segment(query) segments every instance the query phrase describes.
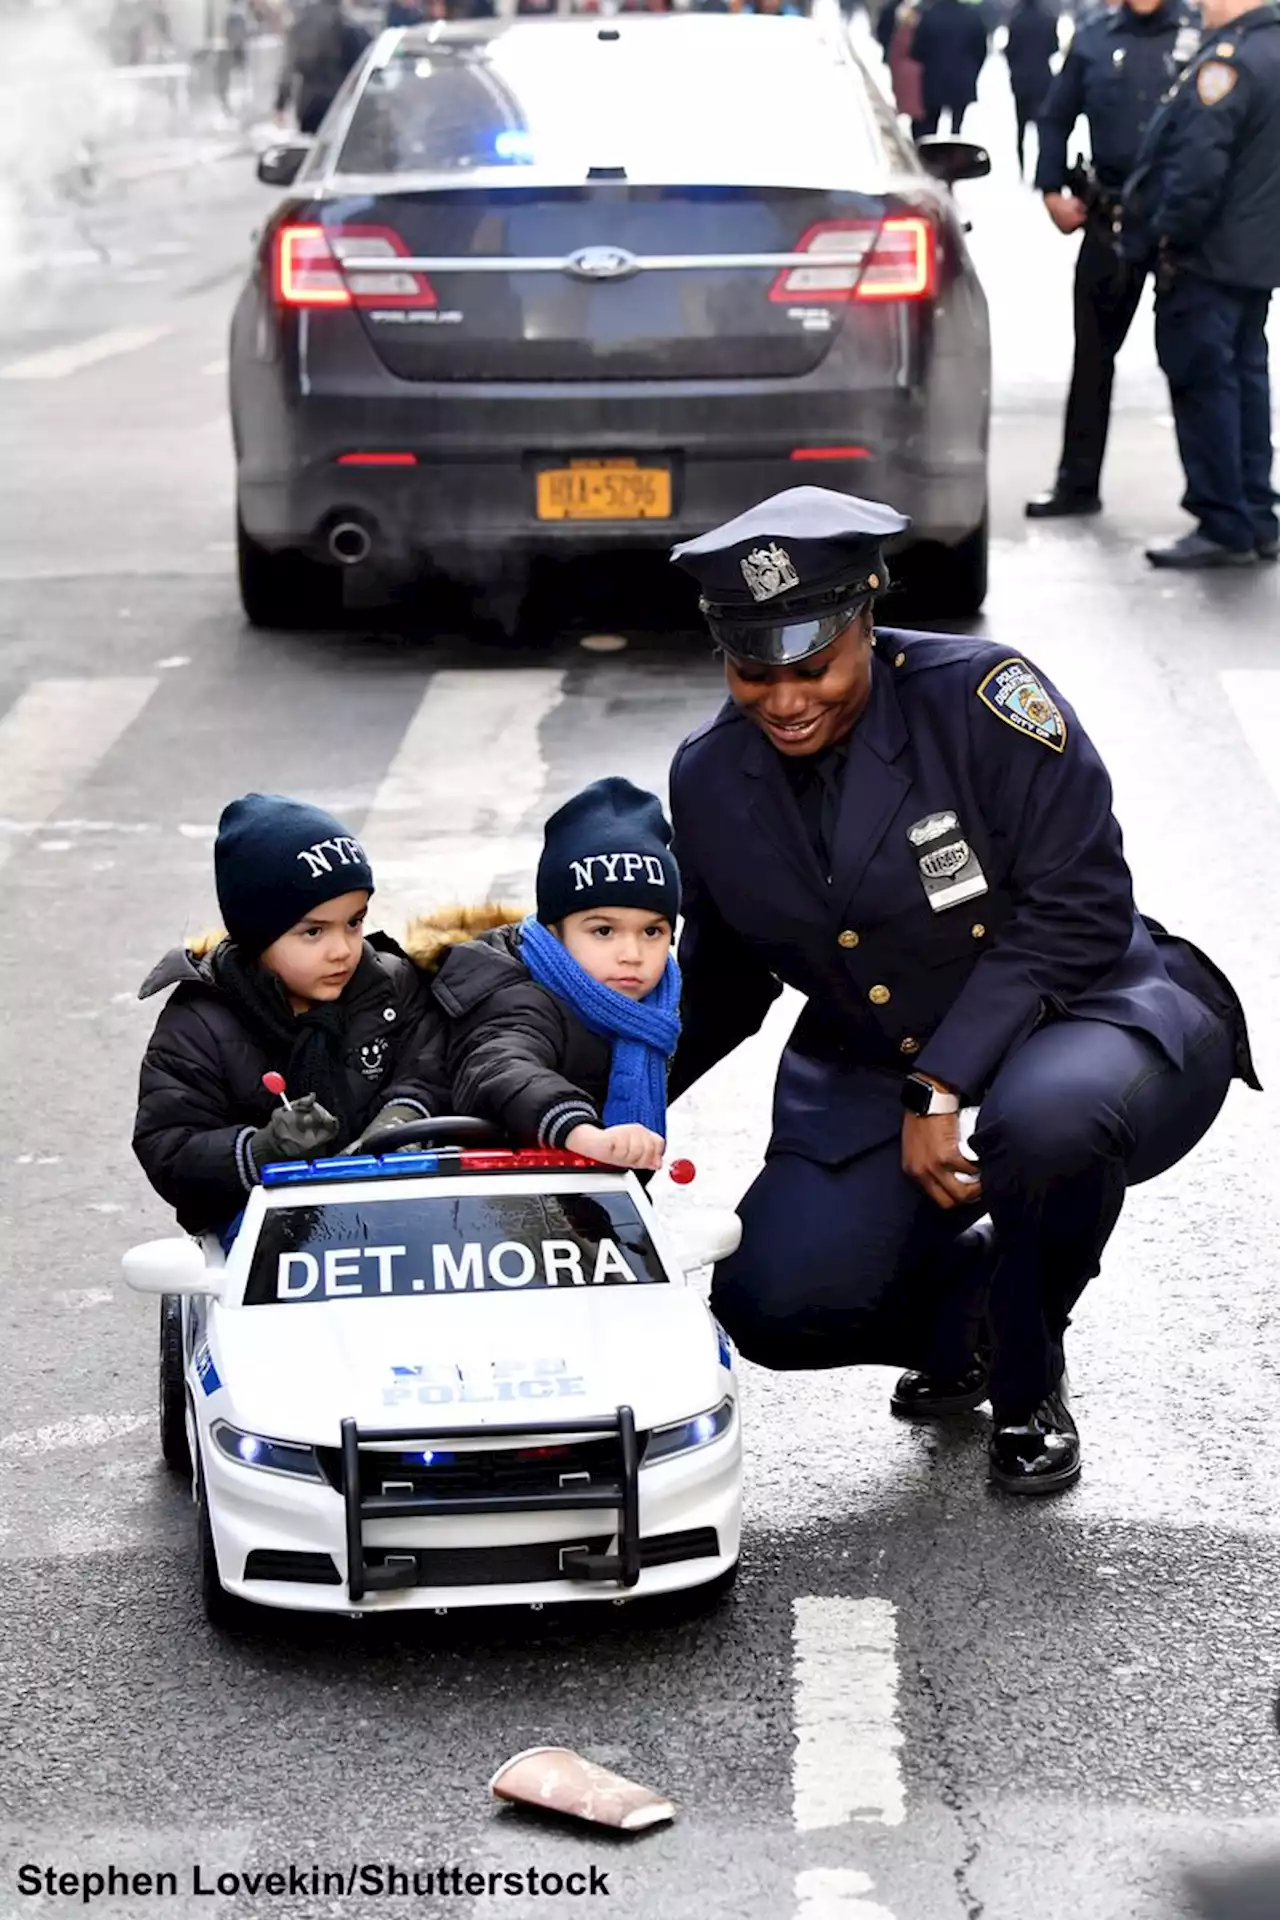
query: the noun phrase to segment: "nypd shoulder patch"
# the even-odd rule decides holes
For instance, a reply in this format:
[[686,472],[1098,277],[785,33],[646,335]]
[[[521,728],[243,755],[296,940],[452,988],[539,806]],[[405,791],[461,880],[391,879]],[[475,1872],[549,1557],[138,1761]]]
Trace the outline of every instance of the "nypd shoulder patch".
[[1005,723],[1022,733],[1039,740],[1056,752],[1064,751],[1067,735],[1065,719],[1035,671],[1022,659],[1015,657],[1003,662],[986,676],[977,689],[977,697]]
[[1196,95],[1203,106],[1214,107],[1228,96],[1237,83],[1238,73],[1236,69],[1217,59],[1211,59],[1199,67],[1196,76]]

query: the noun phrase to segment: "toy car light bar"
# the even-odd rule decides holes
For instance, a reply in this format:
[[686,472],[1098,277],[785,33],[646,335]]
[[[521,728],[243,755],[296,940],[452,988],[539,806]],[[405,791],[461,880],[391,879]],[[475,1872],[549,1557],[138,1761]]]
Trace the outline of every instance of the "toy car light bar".
[[576,1154],[554,1149],[512,1150],[488,1149],[482,1150],[434,1149],[420,1152],[410,1149],[381,1156],[338,1156],[310,1162],[300,1161],[269,1164],[262,1171],[262,1185],[269,1187],[441,1174],[581,1170],[599,1173],[610,1171],[598,1162]]

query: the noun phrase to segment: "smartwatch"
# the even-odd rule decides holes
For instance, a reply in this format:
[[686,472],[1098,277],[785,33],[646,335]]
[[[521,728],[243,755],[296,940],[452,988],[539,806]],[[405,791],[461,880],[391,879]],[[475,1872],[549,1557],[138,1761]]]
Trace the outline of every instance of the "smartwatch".
[[928,1080],[919,1075],[912,1074],[905,1077],[902,1084],[902,1105],[907,1112],[924,1117],[946,1114],[958,1114],[962,1105],[957,1094],[942,1092]]

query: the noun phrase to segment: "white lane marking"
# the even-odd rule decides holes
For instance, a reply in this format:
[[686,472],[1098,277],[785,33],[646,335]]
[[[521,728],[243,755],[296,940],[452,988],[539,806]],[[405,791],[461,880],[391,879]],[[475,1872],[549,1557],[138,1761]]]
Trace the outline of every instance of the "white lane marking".
[[1280,800],[1280,735],[1275,731],[1280,725],[1280,673],[1265,670],[1230,670],[1221,672],[1219,677],[1250,749],[1276,797]]
[[874,1890],[874,1883],[867,1874],[851,1869],[811,1869],[797,1874],[795,1884],[796,1901],[795,1920],[896,1920],[890,1910],[879,1903],[866,1900],[861,1896]]
[[27,356],[0,368],[0,379],[20,381],[61,379],[112,357],[142,349],[169,335],[173,329],[165,326],[113,330],[76,343]]
[[379,868],[375,910],[380,924],[399,934],[406,915],[459,901],[484,899],[497,880],[529,896],[542,836],[536,810],[549,774],[538,736],[543,722],[564,697],[565,669],[513,668],[497,674],[444,669],[429,681],[363,823],[362,836]]
[[53,1296],[54,1302],[70,1311],[81,1311],[113,1302],[115,1296],[110,1288],[91,1287],[82,1289],[66,1289],[56,1291]]
[[96,1446],[137,1431],[152,1424],[152,1413],[118,1413],[109,1415],[88,1414],[33,1429],[16,1431],[0,1437],[0,1454],[18,1454],[24,1457],[76,1447]]
[[898,1756],[904,1740],[897,1719],[896,1608],[884,1598],[801,1597],[794,1600],[795,1723],[796,1749],[793,1761],[793,1817],[798,1832],[809,1832],[857,1822],[896,1826],[905,1820],[905,1797]]
[[[76,679],[49,679],[33,682],[0,720],[0,822],[42,823],[48,821],[70,789],[99,762],[139,715],[158,684],[154,677],[108,677]],[[14,841],[0,839],[0,867],[13,851]]]
[[228,360],[223,356],[204,365],[201,369],[202,375],[206,377],[218,377],[227,373],[228,369]]

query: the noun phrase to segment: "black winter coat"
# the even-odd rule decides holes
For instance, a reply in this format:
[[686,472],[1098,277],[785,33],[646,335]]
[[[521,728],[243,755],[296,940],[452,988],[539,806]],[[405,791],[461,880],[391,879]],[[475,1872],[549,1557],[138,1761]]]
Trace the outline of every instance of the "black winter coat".
[[1022,0],[1009,19],[1005,52],[1013,93],[1018,100],[1028,102],[1033,112],[1038,112],[1046,97],[1053,78],[1051,62],[1059,49],[1057,13],[1043,0]]
[[[174,948],[160,962],[140,988],[139,999],[176,986],[157,1023],[142,1064],[133,1148],[154,1189],[175,1209],[180,1226],[191,1233],[222,1229],[241,1210],[258,1174],[246,1149],[249,1134],[268,1123],[278,1100],[260,1084],[265,1071],[283,1071],[288,1056],[275,1057],[216,983],[209,950]],[[449,1110],[443,1026],[422,976],[393,940],[376,933],[366,940],[362,959],[338,1004],[348,1018],[346,1064],[351,1107],[363,1128],[386,1104],[410,1102],[432,1116]]]
[[933,0],[922,14],[912,43],[911,56],[922,67],[922,84],[927,114],[946,108],[965,108],[976,99],[979,74],[987,56],[987,32],[979,7],[964,0]]
[[449,952],[441,964],[432,991],[449,1019],[448,1060],[455,1110],[484,1117],[501,1126],[515,1145],[560,1147],[578,1124],[600,1125],[612,1061],[611,1042],[591,1032],[560,998],[534,981],[520,956],[520,928],[507,924]]

